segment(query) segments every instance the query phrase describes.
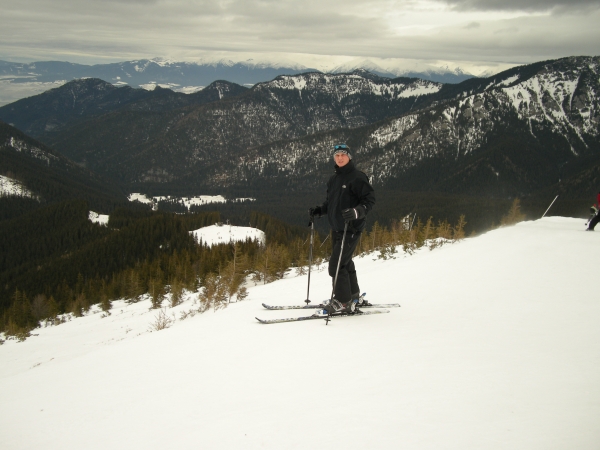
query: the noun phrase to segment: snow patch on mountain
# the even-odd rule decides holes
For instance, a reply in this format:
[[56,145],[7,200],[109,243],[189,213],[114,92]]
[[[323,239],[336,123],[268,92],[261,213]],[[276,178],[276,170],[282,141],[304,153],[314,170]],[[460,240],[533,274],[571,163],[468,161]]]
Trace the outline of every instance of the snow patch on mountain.
[[398,96],[407,98],[410,97],[414,97],[436,93],[441,89],[441,85],[436,83],[428,82],[424,80],[418,80],[410,85],[403,91]]
[[140,87],[148,91],[154,91],[157,87],[175,90],[175,88],[179,87],[181,85],[176,84],[166,83],[162,83],[150,82],[152,83],[141,84]]
[[594,136],[600,135],[599,120],[592,112],[598,108],[598,93],[594,91],[592,86],[588,86],[581,90],[578,96],[575,96],[581,76],[581,70],[575,70],[567,72],[555,71],[547,73],[540,73],[528,79],[509,87],[503,87],[502,91],[522,120],[549,121],[553,126],[554,130],[569,139],[570,134],[576,134],[583,144],[587,145],[583,136],[584,133]]
[[518,74],[510,77],[509,77],[497,84],[499,86],[507,86],[513,83],[518,80],[520,76]]
[[248,240],[253,241],[257,241],[264,245],[266,241],[266,236],[264,232],[255,228],[234,226],[226,224],[215,224],[215,225],[204,227],[190,232],[198,242],[209,247],[216,245],[234,243],[239,241],[244,242]]
[[324,74],[315,72],[290,76],[280,76],[270,82],[257,84],[256,89],[271,89],[275,88],[301,91],[305,90],[335,92],[339,99],[352,95],[367,94],[382,96],[391,100],[401,98],[415,97],[435,93],[441,89],[442,84],[419,79],[411,83],[393,81],[381,78],[374,80],[359,74]]
[[56,162],[59,158],[56,156],[35,146],[29,144],[23,140],[12,136],[6,140],[5,145],[20,153],[26,154],[29,156],[44,162],[49,166],[50,166],[52,162]]
[[9,177],[0,175],[0,197],[4,197],[15,196],[35,199],[39,199],[39,197],[20,182]]
[[397,119],[392,120],[390,123],[379,128],[371,134],[370,138],[380,147],[384,147],[389,143],[397,140],[405,134],[407,130],[411,130],[418,122],[418,115],[408,115]]
[[128,196],[128,201],[135,201],[146,204],[151,205],[154,209],[158,209],[158,203],[162,201],[171,201],[185,206],[188,210],[193,206],[199,206],[214,203],[238,202],[251,201],[255,201],[255,198],[239,198],[228,200],[223,195],[210,196],[212,195],[202,195],[194,197],[161,196],[155,196],[150,198],[142,193],[133,193]]
[[97,213],[93,211],[89,211],[88,220],[89,220],[93,223],[95,223],[106,226],[108,225],[109,217],[109,215],[101,214]]

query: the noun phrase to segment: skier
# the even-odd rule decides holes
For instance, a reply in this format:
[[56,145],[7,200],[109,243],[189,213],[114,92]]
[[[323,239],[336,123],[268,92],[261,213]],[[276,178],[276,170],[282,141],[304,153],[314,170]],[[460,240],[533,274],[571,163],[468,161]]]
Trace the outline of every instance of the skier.
[[594,215],[590,220],[588,224],[588,229],[587,227],[586,231],[594,231],[594,229],[597,224],[600,220],[600,192],[598,192],[597,197],[597,203],[591,207],[591,210],[594,211]]
[[[320,205],[309,209],[309,215],[314,216],[321,216],[326,214],[332,231],[332,241],[333,249],[329,264],[329,273],[335,286],[334,294],[331,304],[326,307],[328,312],[352,312],[359,300],[360,292],[354,263],[352,259],[353,253],[357,246],[360,236],[366,225],[365,218],[375,204],[375,197],[373,188],[370,184],[367,176],[362,172],[356,169],[348,145],[344,144],[337,144],[334,148],[335,174],[328,180],[326,200]],[[347,221],[347,229],[344,240],[344,229]],[[340,251],[343,246],[343,251],[340,260]],[[337,283],[334,282],[337,271]]]

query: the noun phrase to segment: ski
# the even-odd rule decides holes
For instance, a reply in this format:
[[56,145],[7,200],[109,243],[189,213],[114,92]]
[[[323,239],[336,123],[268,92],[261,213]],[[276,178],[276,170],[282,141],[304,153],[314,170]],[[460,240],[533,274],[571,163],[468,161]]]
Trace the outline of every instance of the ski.
[[[279,323],[300,321],[322,319],[328,319],[327,315],[314,314],[310,316],[304,316],[293,318],[271,319],[261,319],[257,317],[256,318],[260,323],[265,324]],[[385,310],[370,310],[368,311],[361,311],[357,313],[347,314],[349,313],[334,313],[329,316],[329,320],[336,318],[349,317],[354,317],[377,314],[389,313],[391,311]]]
[[[269,310],[285,310],[308,309],[322,309],[326,306],[324,304],[304,305],[279,306],[270,305],[263,303],[263,307]],[[389,308],[400,307],[400,304],[372,304],[368,305],[358,305],[359,308]]]
[[[263,303],[263,307],[269,310],[280,310],[303,309],[321,309],[325,308],[325,303],[301,305],[281,306],[276,306],[270,305]],[[389,308],[400,307],[400,304],[376,304],[360,305],[359,303],[358,308]],[[364,301],[366,296],[366,292],[360,295],[360,301]]]

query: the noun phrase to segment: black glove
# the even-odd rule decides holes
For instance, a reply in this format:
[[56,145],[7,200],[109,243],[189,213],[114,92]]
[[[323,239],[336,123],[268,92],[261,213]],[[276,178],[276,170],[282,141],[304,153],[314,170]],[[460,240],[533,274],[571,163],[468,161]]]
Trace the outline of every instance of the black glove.
[[322,213],[321,207],[319,206],[315,206],[317,207],[309,208],[309,215],[312,217],[317,216],[321,217]]
[[350,220],[354,220],[363,219],[366,215],[366,208],[362,205],[360,205],[356,207],[343,210],[341,214],[344,219],[348,221]]

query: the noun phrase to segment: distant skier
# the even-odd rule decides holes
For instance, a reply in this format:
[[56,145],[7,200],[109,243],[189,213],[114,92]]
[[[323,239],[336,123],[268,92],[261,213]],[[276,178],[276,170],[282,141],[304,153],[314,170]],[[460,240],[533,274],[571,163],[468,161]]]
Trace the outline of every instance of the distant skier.
[[596,225],[600,220],[600,192],[598,192],[597,197],[597,204],[593,205],[591,209],[596,211],[595,212],[593,216],[590,220],[588,224],[588,229],[587,227],[586,231],[594,231],[594,229]]
[[[309,215],[314,216],[327,215],[332,231],[332,241],[333,249],[329,264],[329,274],[334,282],[339,261],[340,265],[332,304],[327,307],[329,312],[341,311],[350,313],[359,299],[360,293],[355,266],[352,257],[359,241],[360,235],[366,226],[365,218],[375,204],[374,190],[365,174],[355,168],[349,148],[346,144],[334,145],[333,158],[335,162],[335,174],[328,180],[326,200],[320,205],[309,209]],[[346,220],[348,224],[341,259],[340,253]]]

